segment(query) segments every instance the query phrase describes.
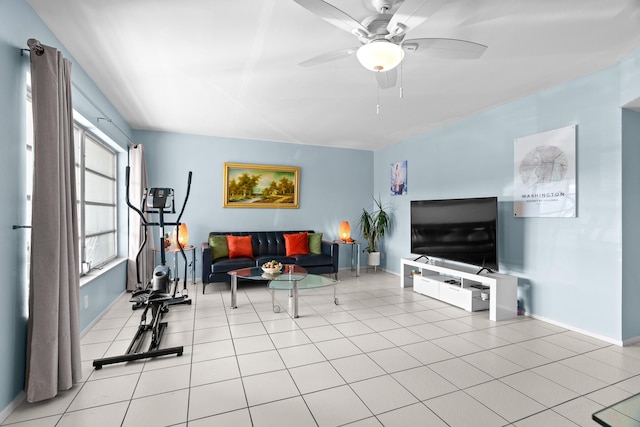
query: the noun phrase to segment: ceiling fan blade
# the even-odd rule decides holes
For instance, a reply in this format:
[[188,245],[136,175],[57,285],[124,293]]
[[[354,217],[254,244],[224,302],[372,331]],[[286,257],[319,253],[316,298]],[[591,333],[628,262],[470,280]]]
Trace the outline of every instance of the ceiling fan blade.
[[306,60],[298,64],[299,65],[305,67],[313,66],[346,58],[350,56],[357,51],[357,47],[353,48],[343,49],[322,54]]
[[331,24],[352,34],[363,34],[368,35],[369,33],[366,28],[353,18],[341,10],[322,0],[293,0],[303,7]]
[[385,72],[375,72],[376,78],[380,89],[385,89],[393,87],[396,85],[397,77],[397,67]]
[[407,40],[401,44],[404,50],[413,54],[418,54],[436,58],[459,59],[478,59],[486,50],[488,46],[468,41],[455,39],[439,38],[419,38]]
[[440,8],[445,2],[445,0],[404,0],[387,25],[387,29],[391,35],[409,31],[421,24]]

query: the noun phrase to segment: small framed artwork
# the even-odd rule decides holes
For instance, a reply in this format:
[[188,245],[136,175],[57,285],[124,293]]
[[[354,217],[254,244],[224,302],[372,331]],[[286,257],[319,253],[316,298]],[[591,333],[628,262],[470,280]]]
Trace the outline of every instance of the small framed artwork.
[[393,163],[391,165],[390,187],[391,191],[391,195],[407,195],[407,160],[399,162]]
[[224,170],[223,207],[228,208],[299,208],[299,191],[300,167],[230,163],[224,163]]

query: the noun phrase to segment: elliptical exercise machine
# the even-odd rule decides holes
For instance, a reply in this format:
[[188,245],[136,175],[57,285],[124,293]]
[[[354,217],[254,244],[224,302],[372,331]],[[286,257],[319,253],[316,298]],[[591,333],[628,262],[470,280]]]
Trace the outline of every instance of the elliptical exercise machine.
[[[103,358],[94,360],[93,365],[95,369],[100,369],[105,365],[166,355],[175,354],[180,357],[183,353],[183,346],[160,348],[161,339],[167,326],[167,322],[162,322],[162,317],[169,309],[169,305],[180,304],[191,304],[187,291],[187,258],[182,245],[177,244],[184,262],[184,284],[181,295],[177,295],[180,280],[176,273],[173,282],[170,278],[172,273],[166,263],[166,254],[164,240],[165,226],[176,226],[176,243],[181,223],[180,220],[186,206],[190,191],[192,172],[189,171],[186,194],[182,207],[175,222],[165,222],[164,214],[175,214],[174,191],[170,188],[145,188],[140,209],[131,204],[129,198],[129,177],[130,169],[127,165],[126,172],[126,200],[128,207],[137,213],[141,219],[141,226],[144,230],[144,238],[136,257],[136,267],[138,290],[134,291],[130,300],[133,304],[132,309],[143,308],[140,324],[136,333],[124,355]],[[146,287],[142,285],[139,272],[139,259],[147,241],[147,227],[159,227],[160,249],[161,263],[154,268],[150,284]],[[147,222],[144,213],[158,214],[158,222]],[[149,331],[151,335],[147,351],[141,351]],[[151,321],[146,321],[149,310],[151,314]]]

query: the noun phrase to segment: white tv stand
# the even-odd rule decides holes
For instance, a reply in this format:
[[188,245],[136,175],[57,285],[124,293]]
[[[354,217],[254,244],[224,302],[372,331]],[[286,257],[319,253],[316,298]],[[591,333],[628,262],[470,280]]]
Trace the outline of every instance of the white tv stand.
[[[517,317],[517,277],[496,273],[477,274],[473,271],[458,266],[450,267],[442,263],[431,264],[406,258],[402,258],[401,263],[401,288],[413,286],[414,291],[422,294],[462,308],[468,311],[489,310],[489,318],[493,321],[497,321],[511,319]],[[488,299],[482,300],[482,293],[488,294]]]

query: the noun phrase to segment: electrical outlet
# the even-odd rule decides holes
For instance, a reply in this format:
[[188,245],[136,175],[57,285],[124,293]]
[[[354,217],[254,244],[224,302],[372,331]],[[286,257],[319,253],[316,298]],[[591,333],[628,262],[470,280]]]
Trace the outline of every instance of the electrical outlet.
[[89,305],[89,298],[87,294],[84,298],[84,308],[87,309]]

